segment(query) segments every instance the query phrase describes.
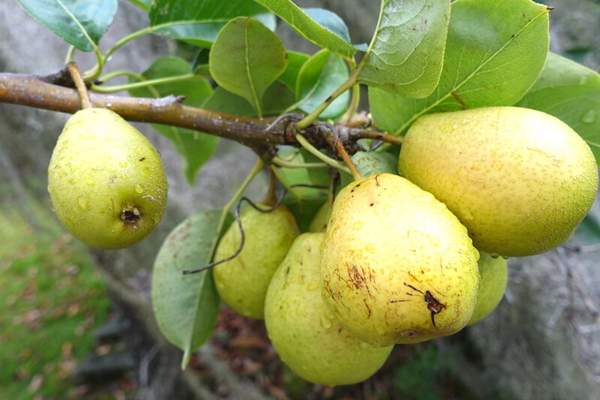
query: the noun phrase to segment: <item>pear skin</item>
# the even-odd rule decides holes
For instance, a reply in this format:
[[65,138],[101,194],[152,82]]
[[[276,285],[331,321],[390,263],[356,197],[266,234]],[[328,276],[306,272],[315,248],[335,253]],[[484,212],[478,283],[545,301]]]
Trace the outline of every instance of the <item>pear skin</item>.
[[70,117],[58,139],[51,158],[48,173],[48,189],[54,210],[58,218],[73,235],[92,247],[104,249],[113,249],[127,247],[141,240],[152,232],[161,219],[167,200],[167,179],[158,153],[151,143],[136,129],[117,114],[107,109],[90,108],[79,111]]
[[568,239],[574,229],[584,217],[595,199],[598,187],[598,169],[593,154],[584,140],[567,125],[555,117],[535,110],[513,107],[491,107],[448,113],[433,114],[422,117],[415,122],[405,137],[400,154],[399,169],[402,175],[446,204],[468,229],[477,248],[490,253],[505,256],[526,256],[540,253],[555,247]]
[[314,383],[330,386],[354,384],[366,380],[376,372],[383,364],[392,350],[392,346],[379,347],[370,345],[360,340],[353,335],[338,321],[320,296],[321,287],[320,270],[321,246],[324,237],[324,233],[305,233],[296,239],[289,252],[273,277],[267,295],[265,307],[265,320],[268,333],[275,349],[283,361],[298,375],[304,379]]
[[480,258],[478,263],[480,275],[480,282],[475,309],[468,325],[472,325],[477,323],[485,318],[493,312],[503,298],[507,286],[508,276],[508,269],[507,260],[501,257],[494,257],[484,252],[480,252]]
[[[299,235],[299,230],[292,214],[285,206],[280,206],[271,212],[261,212],[251,207],[245,208],[241,214],[241,220],[245,235],[245,242],[241,253],[235,258],[225,263],[216,266],[213,270],[213,275],[217,289],[222,300],[235,311],[244,316],[255,319],[262,319],[264,315],[264,302],[269,283],[277,268],[286,255],[294,240]],[[241,235],[237,224],[233,223],[224,235],[218,245],[215,255],[215,261],[227,258],[236,252],[240,245]]]
[[470,319],[475,306],[479,277],[477,262],[479,254],[473,246],[465,228],[445,205],[404,178],[391,174],[379,174],[350,184],[341,191],[335,201],[323,245],[321,272],[323,283],[323,297],[345,327],[362,340],[375,345],[388,345],[398,343],[416,343],[440,336],[450,335],[462,329]]

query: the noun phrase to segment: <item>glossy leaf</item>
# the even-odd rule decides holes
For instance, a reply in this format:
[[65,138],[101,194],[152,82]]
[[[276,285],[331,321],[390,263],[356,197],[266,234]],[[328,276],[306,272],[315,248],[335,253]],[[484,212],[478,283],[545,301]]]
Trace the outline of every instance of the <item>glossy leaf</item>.
[[235,17],[253,15],[264,13],[265,9],[252,0],[229,0],[225,1],[221,0],[154,0],[149,14],[151,24],[154,25],[176,21],[217,21],[224,22]]
[[219,304],[219,297],[214,284],[211,271],[188,275],[183,275],[184,270],[196,269],[209,263],[219,235],[217,231],[221,210],[200,212],[187,219],[169,234],[158,253],[154,266],[152,277],[152,303],[155,317],[162,333],[171,343],[184,351],[182,367],[187,365],[191,353],[203,344],[211,335],[216,323]]
[[[173,143],[178,153],[182,155],[185,161],[185,175],[189,183],[193,183],[198,172],[208,159],[213,155],[216,150],[219,140],[216,136],[204,134],[197,131],[165,125],[153,124],[154,128]],[[160,85],[150,88],[141,88],[130,91],[133,95],[141,97],[160,97],[170,95],[178,95],[185,96],[184,104],[200,107],[212,93],[212,89],[207,80],[198,76],[188,80]],[[191,72],[191,66],[185,60],[175,57],[163,57],[156,60],[142,75],[147,79],[151,79],[188,74]]]
[[529,93],[519,102],[518,106],[539,110],[555,116],[562,120],[569,125],[584,138],[594,153],[596,160],[600,165],[600,74],[588,68],[555,54],[550,53],[541,76]]
[[230,21],[220,32],[211,50],[209,65],[211,75],[219,85],[229,91],[246,99],[254,107],[259,117],[262,116],[262,98],[265,91],[285,70],[287,62],[285,49],[280,39],[263,25],[255,20],[247,17],[239,17]]
[[292,91],[296,90],[297,79],[301,69],[304,64],[310,57],[308,54],[291,51],[288,51],[288,63],[286,68],[284,72],[278,79],[291,89]]
[[274,15],[266,13],[266,9],[251,0],[230,0],[226,1],[220,0],[155,0],[150,11],[150,21],[155,33],[174,39],[181,40],[194,45],[209,48],[216,38],[219,32],[230,19],[240,16],[253,16],[274,31],[276,23]]
[[346,41],[350,43],[351,41],[350,33],[347,26],[343,20],[338,15],[331,11],[325,9],[319,8],[303,8],[304,13],[306,14],[321,26],[334,33]]
[[[286,22],[300,35],[318,46],[328,49],[344,56],[351,56],[355,54],[356,50],[346,39],[342,33],[343,29],[338,23],[342,20],[336,16],[339,20],[332,18],[331,13],[327,14],[327,23],[323,24],[323,20],[319,23],[309,16],[310,11],[307,12],[299,7],[291,0],[255,0],[270,10]],[[325,17],[326,13],[315,13],[313,10],[312,15],[319,18]],[[328,29],[333,26],[337,26],[332,30]]]
[[420,116],[432,112],[454,111],[462,109],[489,106],[513,105],[520,100],[536,81],[543,67],[548,52],[548,8],[529,0],[455,0],[452,7],[444,65],[439,85],[431,96],[425,99],[413,99],[372,87],[368,88],[371,111],[377,126],[387,131],[402,133]]
[[361,151],[356,153],[352,156],[352,160],[361,174],[365,177],[380,173],[396,173],[398,161],[394,155],[386,152],[367,152]]
[[84,1],[70,0],[18,0],[25,10],[38,22],[43,25],[81,51],[93,51],[102,36],[110,25],[117,10],[117,0],[88,0]]
[[379,20],[373,39],[365,56],[367,60],[360,74],[359,78],[363,83],[410,97],[422,98],[430,95],[438,84],[442,69],[450,12],[450,2],[437,0],[382,0]]
[[[347,66],[341,57],[326,50],[321,50],[304,63],[298,76],[296,90],[296,98],[300,99],[297,104],[297,108],[308,113],[312,111],[328,98],[336,89],[348,79],[349,73]],[[347,109],[350,98],[350,92],[348,91],[341,95],[319,116],[324,119],[329,118],[334,118],[344,113]]]

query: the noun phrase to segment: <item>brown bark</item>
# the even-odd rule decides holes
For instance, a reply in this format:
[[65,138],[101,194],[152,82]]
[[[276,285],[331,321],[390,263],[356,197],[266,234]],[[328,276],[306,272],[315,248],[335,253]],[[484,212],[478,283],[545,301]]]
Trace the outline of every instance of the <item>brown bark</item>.
[[[173,96],[156,99],[109,95],[90,93],[90,98],[93,106],[111,109],[127,120],[162,124],[195,130],[233,140],[262,152],[275,145],[297,145],[295,137],[296,131],[293,124],[299,119],[298,115],[290,115],[275,119],[262,119],[239,116],[192,107],[181,104],[181,98]],[[0,103],[8,103],[61,112],[74,113],[81,109],[81,101],[77,91],[71,88],[52,83],[55,82],[65,83],[63,74],[59,73],[45,77],[8,73],[0,73]],[[315,147],[326,148],[334,135],[350,149],[355,148],[354,143],[361,138],[373,138],[396,144],[400,143],[398,138],[372,129],[335,124],[315,123],[303,130],[303,134]]]

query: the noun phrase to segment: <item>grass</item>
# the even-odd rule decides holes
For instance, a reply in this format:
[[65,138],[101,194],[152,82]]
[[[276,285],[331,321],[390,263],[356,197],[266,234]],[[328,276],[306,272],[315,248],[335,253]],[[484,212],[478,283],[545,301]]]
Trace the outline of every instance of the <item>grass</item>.
[[33,209],[31,216],[41,225],[34,228],[17,212],[4,204],[0,204],[0,301],[0,399],[22,400],[29,399],[60,399],[77,398],[71,376],[77,361],[93,349],[94,339],[91,332],[106,319],[110,304],[103,282],[95,272],[86,251],[61,229],[49,214],[41,208]]

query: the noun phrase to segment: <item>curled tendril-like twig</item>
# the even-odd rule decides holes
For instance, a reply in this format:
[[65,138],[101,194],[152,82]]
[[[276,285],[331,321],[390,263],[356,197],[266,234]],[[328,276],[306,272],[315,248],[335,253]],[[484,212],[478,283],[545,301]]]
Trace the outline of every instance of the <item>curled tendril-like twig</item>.
[[[241,208],[243,203],[245,202],[256,210],[262,213],[269,213],[274,211],[280,207],[288,191],[288,189],[284,189],[273,206],[264,208],[258,205],[250,199],[246,197],[242,197],[236,206],[234,213],[234,217],[240,232],[240,244],[233,254],[223,259],[210,263],[203,267],[192,270],[187,270],[181,271],[185,275],[199,273],[205,271],[232,260],[239,256],[243,249],[245,244],[246,236],[241,219]],[[328,189],[327,186],[303,184],[290,185],[289,189],[301,187],[317,189]]]

